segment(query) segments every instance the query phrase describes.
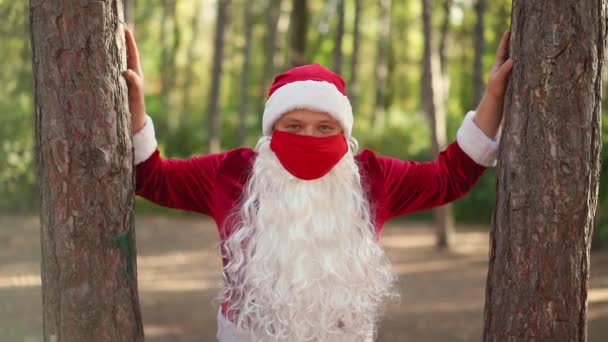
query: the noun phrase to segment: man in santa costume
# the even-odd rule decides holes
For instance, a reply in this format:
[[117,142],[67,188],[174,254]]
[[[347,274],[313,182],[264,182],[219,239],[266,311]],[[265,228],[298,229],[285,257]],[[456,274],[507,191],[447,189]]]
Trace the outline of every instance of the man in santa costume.
[[477,110],[467,114],[453,142],[432,162],[420,163],[379,156],[369,149],[357,153],[357,141],[352,137],[353,115],[343,80],[338,75],[318,64],[299,66],[275,77],[262,115],[263,135],[254,149],[244,148],[182,160],[162,158],[158,150],[152,120],[145,115],[142,74],[136,45],[132,34],[127,31],[128,69],[125,74],[128,84],[136,169],[136,194],[163,206],[197,212],[214,218],[219,231],[223,260],[224,287],[218,317],[218,340],[222,342],[285,341],[373,341],[383,301],[395,295],[393,285],[395,278],[388,259],[378,242],[384,223],[390,218],[448,203],[464,195],[475,183],[487,167],[495,163],[506,79],[513,63],[507,59],[508,33],[503,36],[487,91]]

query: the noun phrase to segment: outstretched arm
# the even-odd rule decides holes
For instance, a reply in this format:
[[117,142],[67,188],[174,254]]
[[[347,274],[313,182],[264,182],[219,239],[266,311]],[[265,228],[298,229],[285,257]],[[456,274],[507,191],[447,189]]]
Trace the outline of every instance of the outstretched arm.
[[127,69],[124,74],[128,87],[129,107],[132,123],[134,154],[134,160],[136,167],[136,194],[163,206],[213,215],[213,201],[214,186],[219,168],[225,156],[224,154],[214,154],[182,160],[178,159],[163,159],[158,151],[152,120],[145,114],[145,108],[143,86],[143,75],[136,43],[132,33],[127,29],[125,33],[127,52]]
[[376,187],[376,196],[380,210],[380,220],[434,207],[456,200],[466,194],[475,184],[486,168],[495,164],[497,152],[505,90],[508,78],[514,62],[508,58],[509,32],[505,32],[501,40],[486,91],[476,111],[467,114],[457,134],[457,140],[446,148],[435,161],[423,163],[405,161],[384,157],[377,157],[369,153],[363,153],[361,157],[366,163],[370,173],[377,176],[383,183]]

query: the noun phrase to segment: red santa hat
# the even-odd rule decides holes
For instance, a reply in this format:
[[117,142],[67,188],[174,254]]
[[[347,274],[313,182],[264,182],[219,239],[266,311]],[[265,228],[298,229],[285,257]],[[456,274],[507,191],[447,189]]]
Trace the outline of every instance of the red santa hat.
[[344,80],[337,74],[319,64],[315,63],[296,67],[276,76],[269,91],[269,97],[266,103],[262,121],[264,135],[272,134],[274,124],[283,114],[296,109],[304,109],[328,113],[341,124],[345,135],[350,136],[352,131],[353,121],[352,107],[346,93]]

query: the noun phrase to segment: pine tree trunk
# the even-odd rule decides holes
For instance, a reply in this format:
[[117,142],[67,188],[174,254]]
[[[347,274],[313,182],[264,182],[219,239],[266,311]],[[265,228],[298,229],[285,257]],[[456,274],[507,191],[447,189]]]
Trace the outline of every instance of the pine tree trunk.
[[307,43],[307,36],[309,21],[309,17],[307,0],[293,0],[291,16],[291,26],[292,24],[291,33],[291,65],[294,66],[302,65],[307,63],[306,51]]
[[485,23],[484,18],[487,5],[486,0],[477,0],[475,7],[477,21],[476,22],[474,34],[474,54],[473,77],[473,106],[476,106],[480,101],[484,91],[483,62],[483,58],[485,47],[485,39],[484,35],[485,29]]
[[246,145],[247,131],[246,122],[248,107],[249,81],[252,44],[251,44],[254,22],[253,17],[253,1],[247,1],[245,4],[244,14],[245,28],[245,43],[243,49],[243,64],[241,72],[240,98],[239,117],[239,141],[240,145]]
[[224,54],[224,39],[229,13],[230,0],[222,0],[217,2],[217,12],[214,42],[214,50],[212,72],[212,80],[210,86],[208,112],[208,132],[209,152],[216,153],[220,151],[220,121],[219,106],[221,82],[222,70]]
[[590,262],[589,256],[594,214],[597,203],[601,138],[601,81],[606,35],[607,6],[604,0],[529,1],[515,0],[513,4],[511,47],[512,56],[516,62],[506,97],[504,122],[497,176],[497,203],[490,244],[491,250],[486,295],[484,341],[587,341],[587,297]]
[[121,73],[127,68],[123,34],[123,2],[76,2],[65,0],[32,1],[30,10],[35,92],[36,151],[41,204],[40,210],[42,258],[43,340],[48,342],[115,341],[143,341],[143,330],[138,298],[134,219],[133,214],[134,192],[133,161],[130,117],[128,113],[127,88]]
[[389,47],[390,36],[391,6],[391,0],[380,0],[379,3],[380,8],[378,20],[379,26],[376,57],[375,78],[376,83],[375,88],[375,103],[371,121],[374,128],[379,128],[384,127],[385,121],[386,95],[386,89],[388,81]]
[[[433,47],[432,21],[431,12],[431,0],[422,0],[423,14],[423,27],[424,41],[423,64],[422,97],[422,103],[431,127],[431,139],[432,153],[435,157],[445,148],[447,141],[447,134],[445,104],[444,96],[445,88],[442,81],[442,76],[438,53]],[[437,243],[437,247],[441,249],[449,248],[452,239],[453,231],[453,218],[451,206],[447,205],[435,209],[433,214],[436,228]]]

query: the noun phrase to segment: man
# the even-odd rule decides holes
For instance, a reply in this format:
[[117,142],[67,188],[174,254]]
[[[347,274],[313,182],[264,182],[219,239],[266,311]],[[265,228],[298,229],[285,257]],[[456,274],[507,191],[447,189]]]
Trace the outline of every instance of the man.
[[388,260],[378,243],[384,222],[393,217],[441,205],[463,196],[475,183],[486,168],[494,164],[498,144],[496,140],[501,120],[505,82],[513,63],[507,59],[508,33],[503,36],[487,93],[476,111],[468,114],[458,132],[458,138],[432,163],[416,163],[378,156],[368,149],[357,154],[357,142],[351,135],[353,123],[352,109],[344,88],[344,81],[336,74],[317,64],[293,68],[275,78],[263,114],[263,134],[254,150],[245,148],[183,160],[163,159],[157,150],[152,121],[145,114],[142,73],[134,37],[127,30],[128,69],[124,74],[128,82],[137,178],[137,194],[163,206],[193,211],[212,216],[218,227],[222,246],[224,285],[221,307],[218,314],[218,339],[222,342],[276,341],[372,341],[383,302],[394,294],[392,287],[395,278]]

